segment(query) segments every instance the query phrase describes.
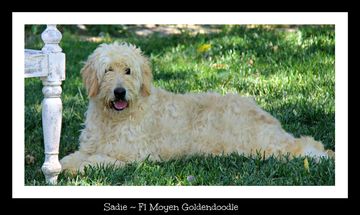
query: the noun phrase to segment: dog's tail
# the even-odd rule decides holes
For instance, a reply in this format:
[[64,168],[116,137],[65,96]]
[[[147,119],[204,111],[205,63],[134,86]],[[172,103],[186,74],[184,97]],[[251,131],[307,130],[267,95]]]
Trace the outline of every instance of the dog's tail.
[[290,151],[294,154],[297,155],[309,156],[318,158],[323,157],[333,158],[336,156],[335,155],[334,151],[330,150],[326,150],[324,149],[324,145],[320,142],[315,140],[311,137],[302,137],[300,138],[296,138],[295,140],[295,144]]

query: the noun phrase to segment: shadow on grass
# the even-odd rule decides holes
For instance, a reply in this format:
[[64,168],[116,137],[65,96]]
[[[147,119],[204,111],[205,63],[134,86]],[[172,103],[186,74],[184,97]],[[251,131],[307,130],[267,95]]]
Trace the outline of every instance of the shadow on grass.
[[320,107],[309,103],[304,102],[300,104],[298,103],[288,103],[284,104],[279,107],[273,107],[268,111],[276,118],[281,122],[283,128],[288,132],[292,134],[296,137],[305,136],[309,136],[314,137],[314,139],[323,143],[326,149],[330,149],[335,151],[335,113],[329,113],[325,111]]

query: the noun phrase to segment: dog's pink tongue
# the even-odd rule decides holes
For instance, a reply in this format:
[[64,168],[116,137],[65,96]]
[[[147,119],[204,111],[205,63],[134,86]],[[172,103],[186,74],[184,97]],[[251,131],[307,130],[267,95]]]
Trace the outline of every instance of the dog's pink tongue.
[[128,103],[125,101],[118,101],[114,102],[114,105],[116,109],[123,109],[127,107]]

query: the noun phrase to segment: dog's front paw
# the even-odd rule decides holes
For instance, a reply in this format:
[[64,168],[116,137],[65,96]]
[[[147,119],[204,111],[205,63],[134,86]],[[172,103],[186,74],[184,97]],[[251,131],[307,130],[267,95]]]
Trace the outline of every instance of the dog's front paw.
[[62,170],[66,172],[68,172],[72,174],[76,174],[79,169],[80,171],[80,168],[87,156],[86,157],[83,153],[77,152],[75,152],[61,159],[60,162],[62,166]]

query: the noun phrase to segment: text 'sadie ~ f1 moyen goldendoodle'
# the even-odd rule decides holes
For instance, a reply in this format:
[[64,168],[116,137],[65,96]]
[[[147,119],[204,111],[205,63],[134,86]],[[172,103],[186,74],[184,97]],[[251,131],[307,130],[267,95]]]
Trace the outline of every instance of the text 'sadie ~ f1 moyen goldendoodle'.
[[260,151],[267,155],[276,154],[307,155],[315,157],[328,156],[333,156],[333,151],[325,151],[322,144],[310,137],[295,138],[290,134],[283,130],[279,121],[256,105],[253,99],[233,94],[228,94],[224,96],[214,93],[203,93],[175,94],[152,86],[152,74],[148,59],[144,57],[139,49],[132,45],[124,43],[120,44],[113,44],[102,44],[91,54],[81,71],[84,83],[89,96],[89,105],[86,114],[85,126],[80,136],[80,145],[79,150],[65,157],[61,161],[63,169],[72,171],[83,170],[85,165],[109,164],[122,165],[128,162],[148,158],[154,160],[165,160],[185,155],[200,154],[227,154],[235,152],[248,155]]

